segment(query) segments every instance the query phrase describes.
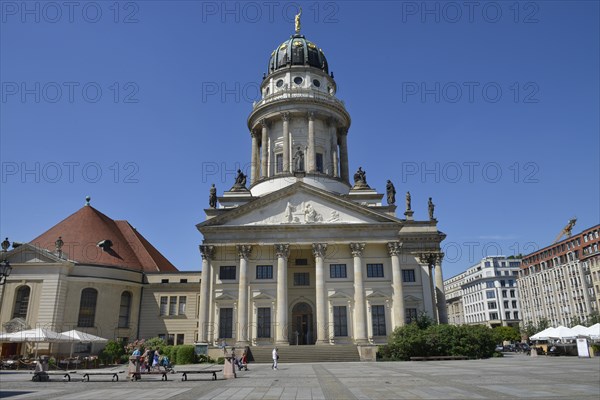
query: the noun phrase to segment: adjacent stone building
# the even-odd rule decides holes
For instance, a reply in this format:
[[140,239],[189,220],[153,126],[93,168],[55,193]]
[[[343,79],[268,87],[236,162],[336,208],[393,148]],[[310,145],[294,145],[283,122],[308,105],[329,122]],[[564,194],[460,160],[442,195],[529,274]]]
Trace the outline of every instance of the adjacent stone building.
[[575,322],[585,321],[590,315],[598,313],[599,307],[598,294],[600,287],[600,254],[598,250],[600,225],[596,225],[568,238],[543,248],[524,257],[519,275],[519,285],[523,308],[523,322],[538,325],[542,319],[548,320],[551,326],[571,326]]

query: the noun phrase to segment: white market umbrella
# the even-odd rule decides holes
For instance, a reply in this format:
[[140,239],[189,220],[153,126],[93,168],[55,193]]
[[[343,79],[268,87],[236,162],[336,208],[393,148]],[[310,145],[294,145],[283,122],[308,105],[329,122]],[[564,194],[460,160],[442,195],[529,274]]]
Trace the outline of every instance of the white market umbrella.
[[587,328],[590,338],[596,340],[600,339],[600,323],[597,323]]
[[[38,343],[43,342],[47,343],[58,342],[67,342],[71,339],[67,336],[51,330],[43,328],[36,328],[34,329],[25,330],[7,334],[6,335],[4,340],[8,339],[9,342],[23,342]],[[38,349],[36,344],[35,349],[35,356],[37,359],[37,351]]]
[[532,340],[548,340],[549,337],[548,334],[553,332],[555,328],[551,327],[549,327],[540,332],[537,333],[529,338]]
[[75,330],[71,330],[69,331],[63,332],[60,334],[67,336],[71,342],[70,358],[71,356],[72,358],[74,343],[104,343],[108,342],[108,339],[93,335],[88,333]]
[[576,338],[577,335],[569,328],[562,326],[558,326],[558,327],[554,329],[555,330],[547,334],[549,338],[556,339],[564,340],[565,339],[572,339]]
[[577,325],[569,329],[576,335],[574,336],[582,336],[589,337],[590,335],[587,327],[585,327],[581,325]]

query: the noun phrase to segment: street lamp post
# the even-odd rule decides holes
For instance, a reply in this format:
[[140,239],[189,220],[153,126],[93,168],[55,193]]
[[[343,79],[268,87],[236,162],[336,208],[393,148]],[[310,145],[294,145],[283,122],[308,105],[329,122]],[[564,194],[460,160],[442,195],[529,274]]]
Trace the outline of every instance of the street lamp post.
[[[0,285],[4,285],[6,281],[6,278],[10,275],[12,268],[8,260],[3,260],[0,264]],[[7,238],[0,244],[2,249],[2,253],[6,253],[10,245],[8,238]]]

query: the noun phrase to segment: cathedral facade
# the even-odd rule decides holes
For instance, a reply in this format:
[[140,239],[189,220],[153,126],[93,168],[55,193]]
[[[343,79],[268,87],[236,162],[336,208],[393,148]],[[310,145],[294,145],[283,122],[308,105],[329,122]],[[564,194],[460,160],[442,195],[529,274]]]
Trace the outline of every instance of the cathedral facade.
[[218,197],[213,186],[206,220],[196,226],[204,238],[201,245],[202,271],[199,304],[199,341],[215,344],[225,342],[239,345],[370,344],[384,343],[393,329],[406,323],[422,312],[443,323],[447,321],[443,286],[440,244],[445,237],[437,228],[433,205],[430,198],[428,221],[415,221],[408,192],[403,219],[396,216],[395,189],[389,180],[386,190],[387,206],[382,203],[384,195],[371,188],[362,167],[350,176],[347,138],[352,120],[342,101],[336,97],[336,84],[323,51],[298,31],[272,52],[261,86],[262,99],[254,104],[248,119],[251,142],[251,169],[249,178],[240,170],[232,188]]

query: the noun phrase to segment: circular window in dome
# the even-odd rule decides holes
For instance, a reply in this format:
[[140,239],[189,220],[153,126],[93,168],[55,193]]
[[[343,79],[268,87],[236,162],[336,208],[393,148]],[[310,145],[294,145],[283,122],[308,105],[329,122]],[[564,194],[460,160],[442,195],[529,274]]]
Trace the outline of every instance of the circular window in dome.
[[300,77],[295,77],[294,79],[294,83],[297,85],[301,85],[303,81],[304,80]]
[[316,87],[320,87],[321,84],[319,80],[315,79],[313,81],[313,85]]
[[276,82],[276,86],[278,87],[282,87],[284,82],[282,79],[280,79]]

